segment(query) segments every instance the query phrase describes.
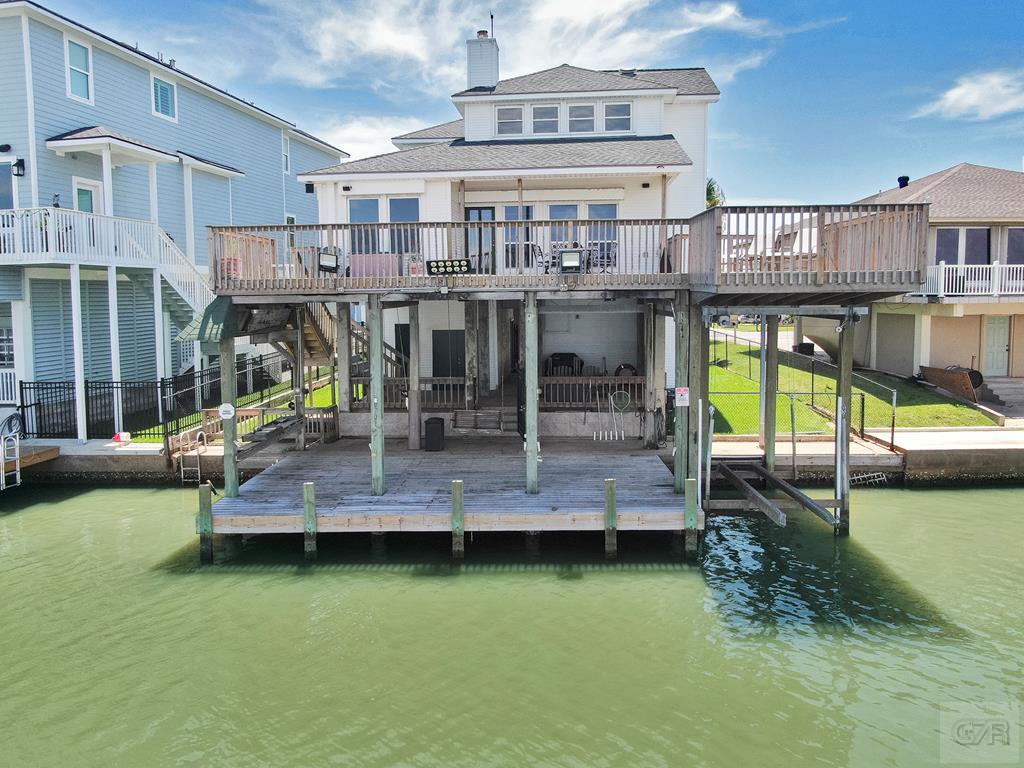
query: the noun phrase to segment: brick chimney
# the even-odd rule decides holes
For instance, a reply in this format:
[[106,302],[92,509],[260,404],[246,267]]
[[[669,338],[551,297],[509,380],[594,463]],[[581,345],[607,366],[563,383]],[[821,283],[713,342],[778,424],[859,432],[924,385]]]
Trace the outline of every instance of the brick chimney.
[[479,30],[475,39],[467,40],[467,89],[481,87],[492,88],[497,84],[499,77],[499,49],[496,39],[491,38],[486,30]]

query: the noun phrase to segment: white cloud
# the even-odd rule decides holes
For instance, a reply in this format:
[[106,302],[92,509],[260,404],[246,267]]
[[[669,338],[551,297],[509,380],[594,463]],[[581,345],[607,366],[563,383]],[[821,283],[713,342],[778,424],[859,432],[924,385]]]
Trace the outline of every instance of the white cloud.
[[311,132],[332,144],[346,150],[354,160],[395,151],[396,147],[389,141],[392,137],[404,134],[427,126],[430,124],[418,118],[402,117],[358,116],[344,119],[333,119],[312,127]]
[[996,70],[961,76],[953,86],[936,99],[919,110],[915,116],[937,115],[947,118],[977,120],[988,120],[1024,111],[1024,70]]

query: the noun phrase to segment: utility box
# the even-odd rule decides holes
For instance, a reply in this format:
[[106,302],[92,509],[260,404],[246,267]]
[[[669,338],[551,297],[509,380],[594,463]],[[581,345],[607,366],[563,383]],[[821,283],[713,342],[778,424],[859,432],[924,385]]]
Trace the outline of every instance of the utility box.
[[430,417],[425,422],[425,451],[440,451],[444,450],[445,444],[445,426],[444,419],[440,417]]

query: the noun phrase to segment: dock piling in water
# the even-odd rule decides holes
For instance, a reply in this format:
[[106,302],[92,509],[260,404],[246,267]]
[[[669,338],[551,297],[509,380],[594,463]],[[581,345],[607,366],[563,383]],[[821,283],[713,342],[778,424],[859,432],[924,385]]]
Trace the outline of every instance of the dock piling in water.
[[465,547],[464,532],[464,484],[462,480],[452,480],[452,511],[451,516],[452,538],[452,559],[460,560],[464,558]]
[[207,482],[199,486],[199,512],[197,520],[197,526],[200,537],[200,562],[205,563],[213,563],[213,528],[212,505],[212,486]]
[[317,560],[317,529],[315,487],[313,482],[304,482],[303,487],[304,515],[304,551],[306,560]]
[[615,559],[617,555],[617,536],[618,522],[617,503],[616,480],[608,477],[605,481],[605,511],[604,518],[605,540],[605,559]]

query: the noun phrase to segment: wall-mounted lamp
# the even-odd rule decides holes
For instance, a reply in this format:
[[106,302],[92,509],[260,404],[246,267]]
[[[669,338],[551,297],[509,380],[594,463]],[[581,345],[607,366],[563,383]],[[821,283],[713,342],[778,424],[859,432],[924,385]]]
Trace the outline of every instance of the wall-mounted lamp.
[[305,186],[305,193],[309,194],[313,194],[315,191],[314,184],[312,183],[306,183]]
[[25,177],[25,163],[24,159],[18,159],[11,167],[12,171],[12,175],[16,177]]

